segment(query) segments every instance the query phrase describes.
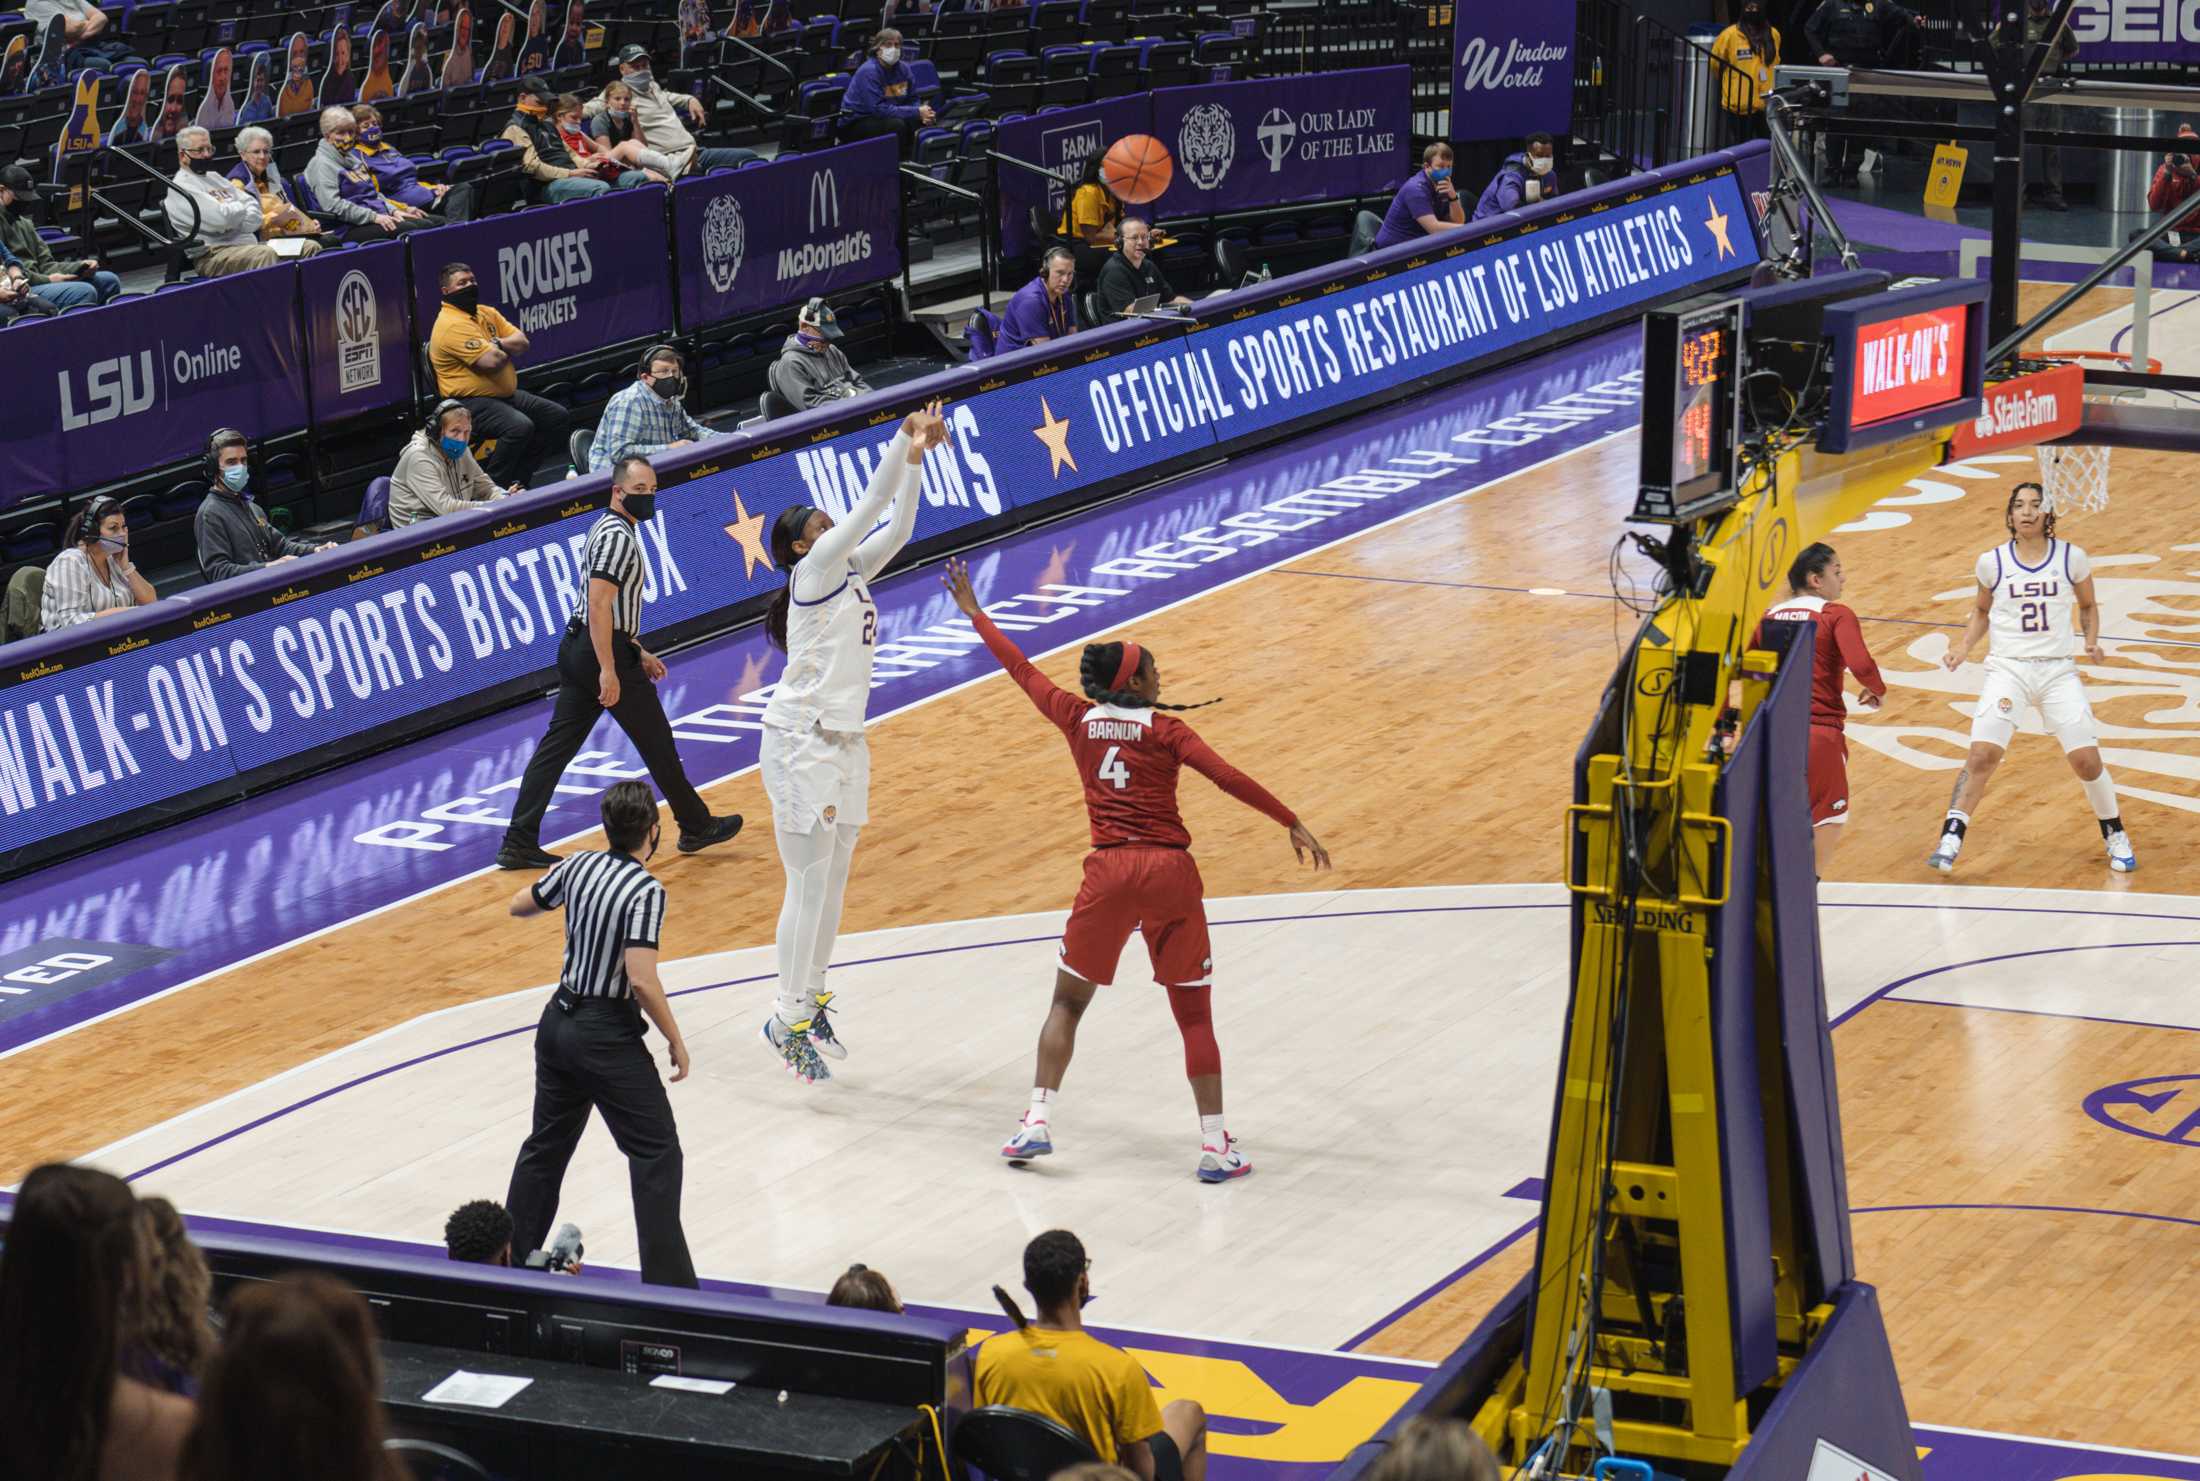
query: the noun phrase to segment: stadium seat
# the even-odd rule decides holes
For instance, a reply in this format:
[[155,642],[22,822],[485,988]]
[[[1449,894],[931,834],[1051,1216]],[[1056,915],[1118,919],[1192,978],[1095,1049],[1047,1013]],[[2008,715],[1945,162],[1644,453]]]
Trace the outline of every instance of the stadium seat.
[[382,531],[387,526],[388,506],[393,481],[388,476],[372,479],[365,489],[360,507],[354,521],[354,539]]
[[759,396],[759,413],[765,421],[776,420],[796,415],[799,410],[793,403],[772,388],[768,387]]
[[569,462],[575,473],[584,475],[588,469],[595,436],[595,428],[574,428],[569,437]]
[[1088,291],[1077,296],[1076,305],[1080,321],[1080,328],[1089,329],[1099,327],[1103,322],[1100,305],[1095,292]]
[[1382,226],[1383,218],[1372,211],[1362,210],[1356,214],[1354,228],[1346,256],[1357,257],[1365,254],[1372,249],[1374,241]]
[[412,1481],[491,1481],[490,1473],[465,1453],[431,1441],[406,1438],[393,1438],[384,1442],[385,1451],[399,1458]]
[[997,1481],[1045,1481],[1061,1470],[1098,1459],[1091,1446],[1061,1423],[1034,1413],[998,1405],[982,1407],[962,1416],[955,1428],[952,1448],[958,1461]]
[[1248,260],[1245,242],[1239,237],[1228,235],[1218,235],[1213,244],[1213,256],[1216,274],[1216,286],[1225,291],[1234,289],[1241,284],[1248,270]]
[[975,309],[967,325],[966,336],[970,361],[976,361],[991,358],[997,351],[1000,319],[985,308]]

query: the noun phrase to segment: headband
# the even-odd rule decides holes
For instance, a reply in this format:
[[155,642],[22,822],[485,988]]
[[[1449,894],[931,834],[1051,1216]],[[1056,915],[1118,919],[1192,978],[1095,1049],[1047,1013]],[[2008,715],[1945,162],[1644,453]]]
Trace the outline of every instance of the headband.
[[1140,645],[1134,642],[1124,642],[1121,662],[1113,682],[1110,686],[1110,692],[1121,692],[1140,668],[1143,655]]

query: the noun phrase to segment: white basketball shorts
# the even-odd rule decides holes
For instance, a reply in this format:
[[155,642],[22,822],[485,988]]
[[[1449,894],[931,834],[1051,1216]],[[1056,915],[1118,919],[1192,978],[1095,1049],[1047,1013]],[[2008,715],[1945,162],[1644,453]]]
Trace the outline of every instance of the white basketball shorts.
[[2065,753],[2097,745],[2097,726],[2074,659],[2003,659],[1989,656],[1985,663],[1986,675],[1970,736],[1971,741],[2007,748],[2027,705],[2036,709],[2046,730],[2057,738]]
[[833,732],[814,725],[800,734],[768,723],[762,727],[760,772],[778,830],[808,834],[820,825],[861,827],[867,822],[870,763],[866,736],[861,732]]

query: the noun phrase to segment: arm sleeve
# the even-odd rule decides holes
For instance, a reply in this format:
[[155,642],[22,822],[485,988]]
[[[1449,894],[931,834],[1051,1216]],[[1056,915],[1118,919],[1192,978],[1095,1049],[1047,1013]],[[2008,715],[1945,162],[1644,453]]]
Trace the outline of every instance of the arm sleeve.
[[841,107],[842,112],[858,116],[871,116],[886,112],[882,106],[882,86],[878,70],[871,62],[867,61],[857,68],[844,92]]
[[82,561],[58,557],[49,565],[42,596],[41,625],[45,632],[61,631],[89,620],[95,615],[89,588],[89,569]]
[[555,909],[564,904],[566,889],[565,876],[569,860],[562,860],[535,882],[531,892],[535,904],[544,911]]
[[867,535],[860,541],[854,558],[866,579],[875,577],[906,544],[912,534],[921,496],[922,468],[903,463],[904,480],[896,496],[890,523]]
[[1844,606],[1839,609],[1833,621],[1833,631],[1839,656],[1842,663],[1857,679],[1864,689],[1875,696],[1884,697],[1887,691],[1886,683],[1865,642],[1856,613]]
[[1508,168],[1500,171],[1497,184],[1498,197],[1497,204],[1500,212],[1517,210],[1523,202],[1525,193],[1523,176]]
[[653,949],[659,948],[666,903],[666,895],[662,885],[653,881],[640,891],[628,911],[625,946]]
[[1287,827],[1297,824],[1297,816],[1263,787],[1228,763],[1187,725],[1176,722],[1166,727],[1172,748],[1181,762],[1207,778],[1225,793]]
[[202,504],[195,520],[195,539],[201,571],[209,582],[224,580],[259,569],[264,563],[254,550],[238,548],[228,524],[207,504]]
[[1026,693],[1041,713],[1059,729],[1068,732],[1087,707],[1084,702],[1062,690],[1030,664],[1011,639],[981,610],[971,622],[994,657]]
[[1116,1377],[1112,1404],[1113,1438],[1119,1451],[1124,1446],[1143,1441],[1162,1431],[1161,1416],[1150,1381],[1142,1367],[1127,1354],[1120,1354],[1123,1360],[1122,1370]]
[[[907,471],[908,437],[898,429],[874,468],[865,493],[850,515],[820,537],[795,569],[794,582],[807,584],[814,593],[820,581],[837,585],[845,564],[852,558],[859,543],[884,516],[889,502],[901,487],[901,474]],[[804,583],[804,573],[813,573]]]

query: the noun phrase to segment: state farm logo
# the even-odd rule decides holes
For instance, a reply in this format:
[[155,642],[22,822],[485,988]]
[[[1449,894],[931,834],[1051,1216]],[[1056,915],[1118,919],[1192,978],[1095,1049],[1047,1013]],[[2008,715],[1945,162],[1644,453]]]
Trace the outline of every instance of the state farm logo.
[[2079,430],[2084,420],[2083,371],[2075,364],[2032,373],[1986,388],[1980,413],[1970,422],[1954,427],[1948,457],[1956,460],[1998,450],[2054,441]]
[[2059,400],[2053,392],[2035,392],[2028,389],[2015,394],[1998,393],[1987,397],[1984,410],[1974,423],[1974,433],[1983,439],[2023,431],[2054,422],[2059,416]]

